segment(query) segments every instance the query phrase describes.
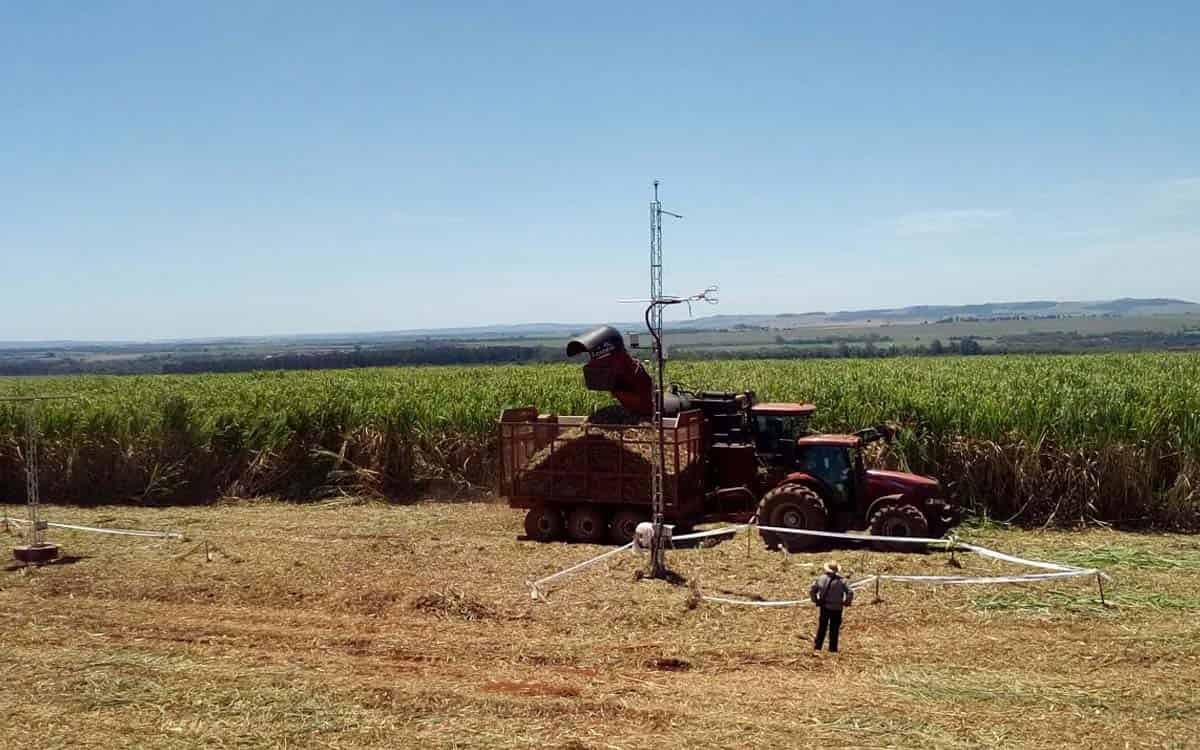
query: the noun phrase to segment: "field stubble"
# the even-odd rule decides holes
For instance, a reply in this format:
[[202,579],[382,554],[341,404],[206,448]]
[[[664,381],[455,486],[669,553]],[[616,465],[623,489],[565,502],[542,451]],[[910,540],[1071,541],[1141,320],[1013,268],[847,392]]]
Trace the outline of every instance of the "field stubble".
[[[1092,530],[1086,532],[966,530],[970,540],[1020,554],[1095,559],[1116,578],[1104,608],[1090,580],[1010,587],[930,588],[885,584],[881,605],[865,590],[847,616],[842,656],[811,658],[812,609],[764,610],[688,603],[690,588],[633,579],[640,560],[629,554],[551,593],[549,603],[531,601],[522,583],[594,554],[598,547],[517,542],[521,514],[494,504],[316,504],[300,507],[263,501],[196,508],[51,508],[54,520],[184,530],[186,542],[159,542],[56,533],[74,563],[46,567],[26,576],[10,569],[0,580],[0,663],[9,679],[0,699],[6,742],[15,747],[316,747],[571,748],[831,746],[860,747],[1188,747],[1200,712],[1199,547],[1191,537]],[[707,592],[782,599],[800,595],[826,555],[769,553],[740,539],[711,548],[672,552],[669,564]],[[940,572],[946,557],[846,550],[836,553],[850,574]],[[960,555],[967,572],[993,573],[1003,569],[992,561]]]

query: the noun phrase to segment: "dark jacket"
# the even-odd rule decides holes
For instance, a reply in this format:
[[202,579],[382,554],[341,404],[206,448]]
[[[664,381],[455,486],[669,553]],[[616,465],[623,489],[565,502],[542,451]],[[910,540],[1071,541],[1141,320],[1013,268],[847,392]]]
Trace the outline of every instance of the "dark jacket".
[[812,603],[829,610],[839,611],[845,606],[851,606],[853,599],[854,593],[844,579],[837,574],[824,572],[811,585],[809,594]]

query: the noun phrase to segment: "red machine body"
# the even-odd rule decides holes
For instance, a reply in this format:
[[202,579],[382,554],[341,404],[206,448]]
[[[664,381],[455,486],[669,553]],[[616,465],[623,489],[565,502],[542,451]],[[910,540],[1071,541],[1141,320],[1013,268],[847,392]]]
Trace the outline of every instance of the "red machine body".
[[[665,513],[668,521],[685,528],[701,522],[758,520],[760,525],[821,530],[868,529],[881,536],[937,537],[960,519],[960,509],[945,500],[943,488],[936,479],[907,473],[864,468],[863,446],[877,440],[890,440],[894,431],[882,425],[852,434],[811,434],[808,424],[817,407],[798,403],[756,403],[753,392],[689,392],[672,385],[664,400]],[[587,389],[610,391],[627,414],[584,417],[541,415],[533,407],[505,410],[500,422],[502,463],[500,492],[514,508],[525,508],[528,537],[545,542],[565,536],[577,542],[629,542],[638,523],[649,518],[649,462],[657,437],[650,424],[655,402],[653,384],[644,367],[627,353],[621,333],[607,325],[570,341],[567,355],[589,354],[583,369]],[[800,551],[814,544],[814,537],[760,532],[768,546]]]

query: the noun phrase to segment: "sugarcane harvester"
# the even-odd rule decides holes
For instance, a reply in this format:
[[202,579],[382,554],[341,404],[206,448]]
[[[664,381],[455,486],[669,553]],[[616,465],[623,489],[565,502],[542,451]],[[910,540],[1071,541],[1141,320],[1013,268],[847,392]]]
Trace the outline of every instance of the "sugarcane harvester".
[[[662,390],[663,520],[680,530],[705,522],[745,522],[756,518],[761,526],[833,531],[868,530],[875,535],[897,537],[940,537],[962,516],[936,479],[908,473],[864,468],[864,447],[875,441],[892,439],[894,430],[882,425],[847,434],[813,434],[808,425],[816,407],[811,404],[758,402],[753,391],[731,392],[690,391],[672,383]],[[630,542],[639,523],[653,520],[651,505],[655,447],[661,437],[652,420],[657,402],[653,379],[642,364],[628,353],[622,333],[605,325],[567,342],[567,356],[588,355],[582,371],[587,389],[610,392],[618,403],[585,417],[539,413],[534,406],[504,410],[500,420],[501,469],[498,489],[512,507],[526,510],[526,537],[537,541]],[[798,551],[812,547],[818,538],[765,531],[759,531],[768,548]]]

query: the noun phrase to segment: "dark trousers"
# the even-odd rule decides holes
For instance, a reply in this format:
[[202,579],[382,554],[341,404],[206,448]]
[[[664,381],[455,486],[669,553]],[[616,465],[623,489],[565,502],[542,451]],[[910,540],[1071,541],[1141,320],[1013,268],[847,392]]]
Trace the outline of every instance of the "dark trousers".
[[838,652],[838,644],[839,632],[842,619],[842,610],[832,610],[822,607],[819,611],[819,622],[814,644],[814,650],[820,650],[825,640],[827,629],[829,637],[829,652]]

